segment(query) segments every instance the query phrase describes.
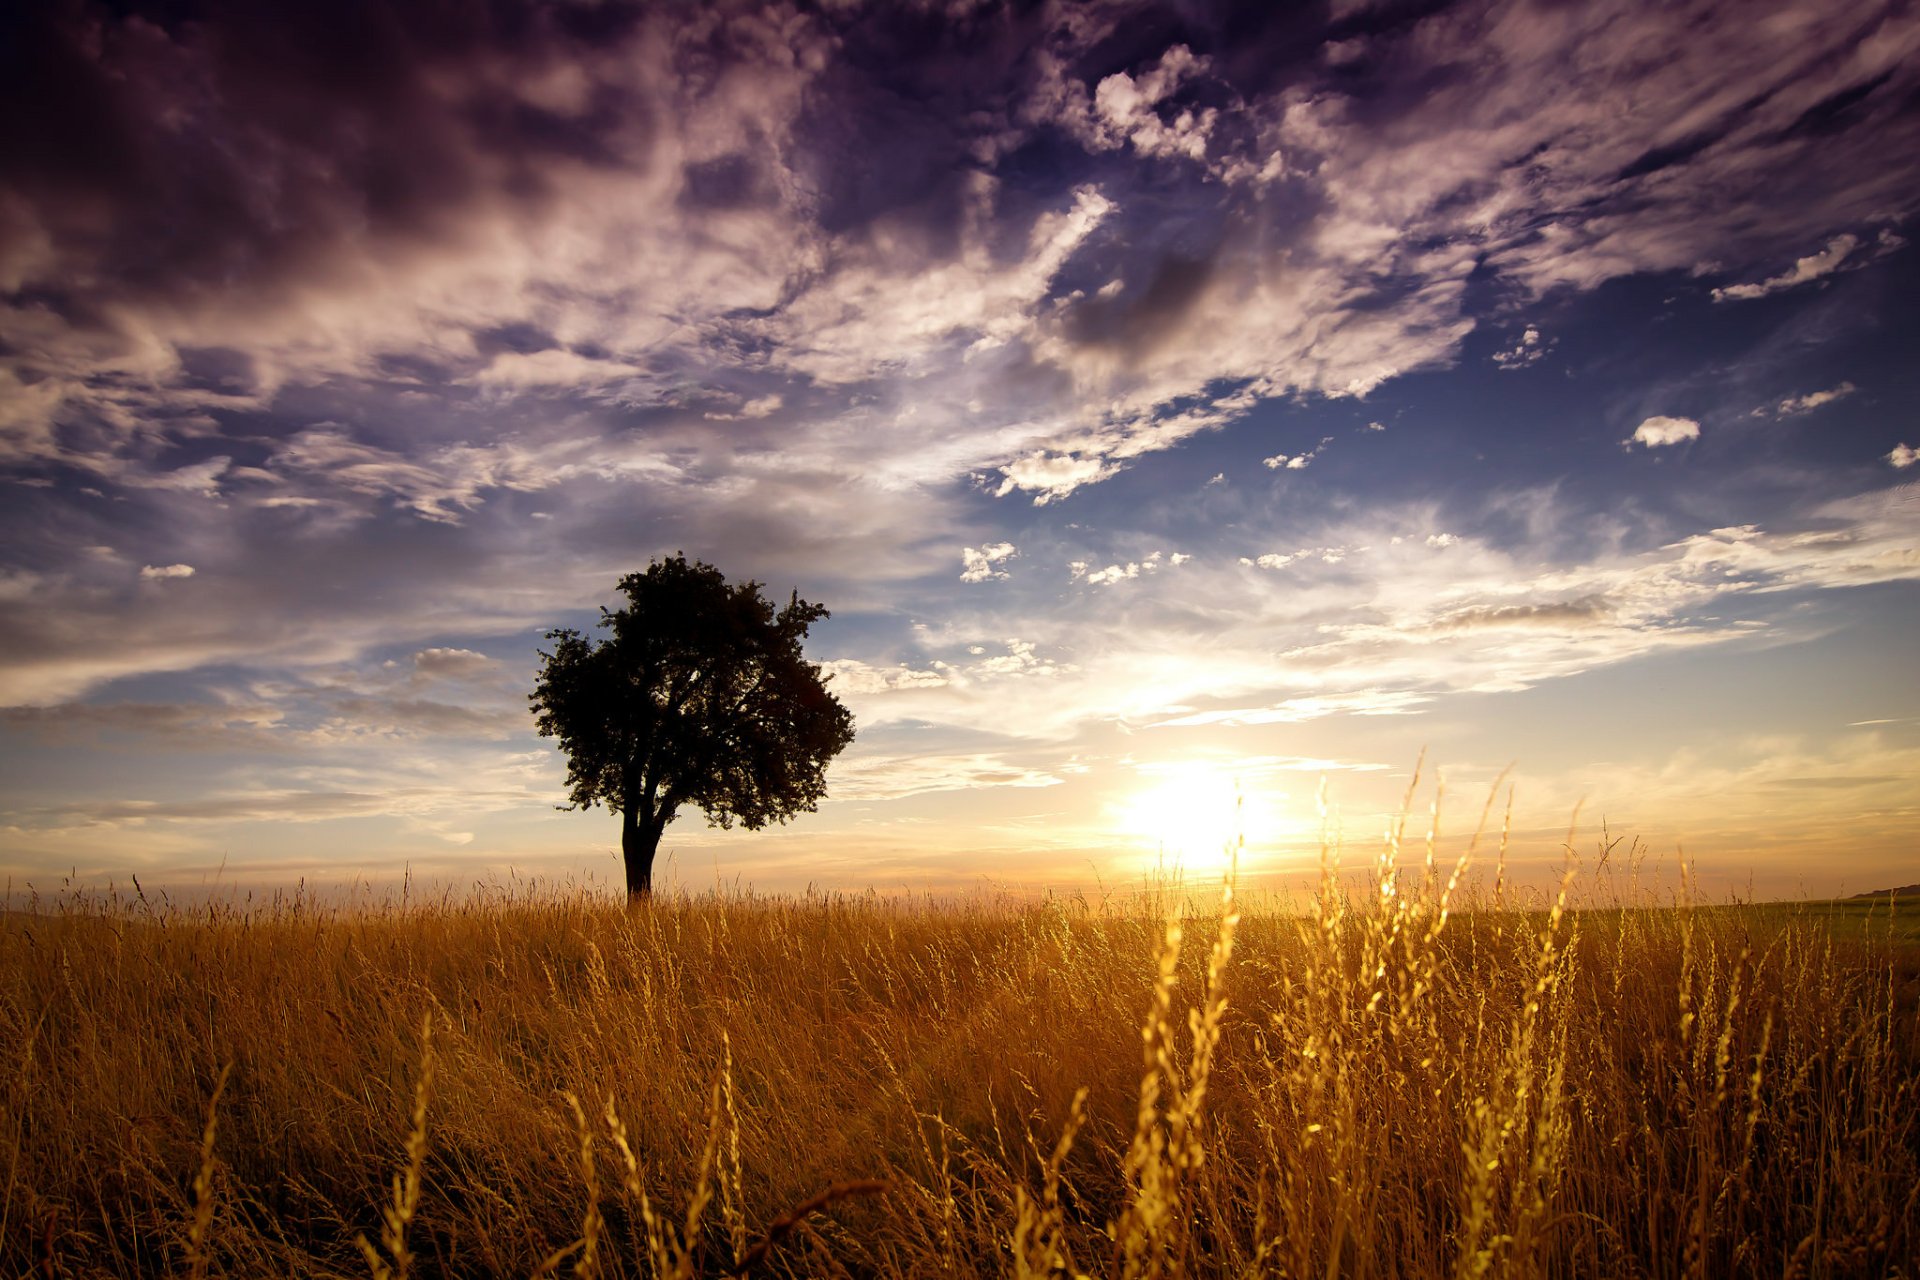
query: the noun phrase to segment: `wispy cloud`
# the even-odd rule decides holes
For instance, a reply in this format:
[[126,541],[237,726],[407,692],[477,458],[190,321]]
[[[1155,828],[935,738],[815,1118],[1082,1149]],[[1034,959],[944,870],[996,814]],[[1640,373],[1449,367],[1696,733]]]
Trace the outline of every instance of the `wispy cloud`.
[[1787,271],[1756,283],[1741,284],[1713,289],[1712,294],[1714,302],[1755,299],[1811,282],[1838,270],[1860,244],[1859,238],[1850,234],[1844,234],[1831,239],[1823,250],[1799,258]]
[[836,799],[852,803],[877,800],[896,800],[927,793],[997,787],[1035,788],[1061,785],[1062,779],[1049,770],[1016,765],[991,752],[954,755],[917,755],[862,759],[858,756],[832,766],[831,783]]
[[1857,389],[1851,382],[1843,382],[1829,389],[1786,398],[1780,401],[1774,411],[1777,416],[1791,416],[1811,411],[1838,401],[1853,394]]

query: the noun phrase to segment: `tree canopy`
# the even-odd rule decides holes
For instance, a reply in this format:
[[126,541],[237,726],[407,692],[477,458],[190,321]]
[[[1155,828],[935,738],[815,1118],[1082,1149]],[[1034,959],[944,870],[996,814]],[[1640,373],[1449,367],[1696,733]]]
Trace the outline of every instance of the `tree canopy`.
[[531,699],[540,735],[556,738],[568,761],[569,809],[603,805],[623,817],[622,845],[629,895],[650,894],[653,862],[662,833],[682,805],[697,805],[715,826],[755,829],[815,808],[825,794],[825,766],[853,740],[853,719],[800,648],[811,624],[830,613],[794,594],[778,612],[753,580],[731,585],[716,567],[675,555],[620,580],[628,604],[617,611],[603,608],[599,625],[609,633],[597,642],[576,629],[552,629]]

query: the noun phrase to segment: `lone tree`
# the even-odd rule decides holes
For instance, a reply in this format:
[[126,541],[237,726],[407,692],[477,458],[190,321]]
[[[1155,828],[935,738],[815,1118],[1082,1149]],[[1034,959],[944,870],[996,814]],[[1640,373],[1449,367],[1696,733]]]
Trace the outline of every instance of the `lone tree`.
[[557,738],[568,759],[569,808],[585,809],[599,802],[622,817],[622,847],[630,901],[650,895],[653,864],[662,833],[684,803],[699,806],[714,826],[756,829],[815,807],[825,793],[824,768],[853,738],[852,716],[827,688],[817,665],[804,660],[800,646],[811,624],[829,611],[794,595],[778,614],[753,581],[730,585],[715,567],[675,555],[619,582],[629,603],[617,612],[603,608],[600,624],[611,633],[597,644],[572,628],[552,630],[532,696],[540,735]]

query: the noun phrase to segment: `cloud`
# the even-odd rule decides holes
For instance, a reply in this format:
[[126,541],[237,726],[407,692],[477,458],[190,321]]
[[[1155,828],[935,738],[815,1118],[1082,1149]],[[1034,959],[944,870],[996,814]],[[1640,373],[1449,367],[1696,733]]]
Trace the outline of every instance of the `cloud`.
[[527,389],[561,387],[589,387],[632,379],[642,371],[633,366],[609,359],[588,357],[560,349],[548,349],[532,353],[504,352],[494,357],[491,363],[474,374],[473,379],[478,385],[499,388]]
[[1069,564],[1071,580],[1083,580],[1091,586],[1108,586],[1124,581],[1156,573],[1164,566],[1178,568],[1194,559],[1188,554],[1176,552],[1169,554],[1156,550],[1139,560],[1112,564],[1103,569],[1088,572],[1088,562],[1075,560]]
[[327,720],[308,731],[311,740],[335,743],[363,741],[371,737],[404,739],[427,737],[500,740],[525,727],[525,715],[520,707],[478,706],[451,703],[431,698],[383,696],[364,697],[335,694],[318,699],[329,714]]
[[1095,91],[1089,140],[1097,147],[1110,148],[1129,143],[1144,156],[1183,156],[1194,161],[1205,158],[1207,138],[1219,114],[1212,108],[1163,111],[1160,106],[1188,79],[1207,68],[1207,60],[1194,55],[1185,44],[1169,48],[1158,63],[1137,78],[1118,71],[1101,80]]
[[977,583],[995,579],[1005,579],[1009,577],[1008,570],[993,567],[1018,555],[1017,549],[1011,542],[988,543],[981,548],[966,547],[962,549],[963,569],[960,580],[966,583]]
[[829,789],[837,801],[852,802],[897,800],[928,793],[995,787],[1034,788],[1059,786],[1064,780],[1051,771],[1010,762],[1001,756],[985,753],[856,758],[835,762],[830,768]]
[[191,564],[175,563],[162,566],[146,565],[140,571],[140,578],[148,580],[182,579],[194,576],[196,570]]
[[87,806],[49,806],[23,815],[34,823],[82,822],[88,825],[141,826],[150,823],[264,821],[316,822],[338,817],[379,815],[384,809],[382,793],[371,791],[357,792],[302,790],[289,790],[214,796],[188,800],[122,800]]
[[430,698],[331,694],[317,699],[329,714],[327,719],[307,732],[310,741],[330,743],[356,742],[372,738],[404,739],[426,737],[499,740],[526,726],[522,709],[456,704]]
[[915,669],[902,664],[879,666],[856,659],[836,659],[820,664],[824,673],[832,678],[835,692],[856,695],[869,695],[907,689],[940,688],[950,683],[948,677],[938,670]]
[[1648,448],[1665,447],[1697,439],[1700,433],[1700,424],[1691,418],[1664,416],[1654,416],[1643,420],[1635,430],[1627,445],[1638,444]]
[[1850,382],[1843,382],[1832,388],[1795,397],[1789,397],[1780,401],[1775,411],[1776,416],[1792,416],[1825,406],[1854,393],[1857,388]]
[[1904,469],[1920,461],[1920,450],[1903,442],[1895,446],[1886,456],[1886,460],[1897,469]]
[[205,496],[217,496],[220,491],[219,479],[230,472],[233,460],[226,456],[216,456],[201,463],[188,465],[157,473],[128,469],[114,476],[118,482],[132,487],[193,493]]
[[1356,549],[1345,546],[1321,546],[1317,547],[1303,547],[1288,553],[1267,553],[1254,557],[1241,557],[1239,563],[1244,566],[1273,570],[1282,569],[1310,559],[1327,565],[1339,564],[1351,554],[1366,551],[1365,547]]
[[1082,486],[1098,482],[1115,473],[1117,465],[1102,458],[1065,453],[1055,454],[1037,452],[1008,462],[1001,470],[1003,481],[995,491],[996,496],[1005,496],[1018,490],[1032,492],[1037,506],[1069,495]]
[[1785,272],[1757,283],[1744,284],[1714,289],[1711,296],[1715,302],[1755,299],[1818,279],[1839,269],[1860,242],[1855,235],[1845,234],[1834,237],[1821,251],[1800,258]]
[[748,400],[741,405],[736,413],[707,412],[703,416],[708,419],[718,421],[734,421],[766,418],[784,406],[784,397],[778,394],[770,394]]
[[1367,716],[1393,716],[1419,714],[1419,709],[1434,700],[1432,694],[1403,690],[1364,690],[1346,694],[1297,697],[1271,706],[1198,712],[1157,721],[1153,727],[1162,728],[1205,726],[1241,726],[1302,723],[1340,714]]
[[[1142,723],[1289,723],[1304,716],[1415,709],[1451,694],[1511,691],[1650,654],[1794,635],[1797,614],[1771,601],[1787,594],[1920,578],[1920,556],[1912,548],[1920,513],[1895,492],[1827,504],[1805,514],[1800,529],[1723,528],[1638,552],[1584,553],[1565,563],[1542,565],[1540,538],[1505,549],[1465,536],[1446,549],[1447,574],[1435,580],[1432,550],[1373,521],[1326,529],[1344,541],[1321,544],[1328,549],[1373,547],[1328,564],[1316,546],[1273,556],[1285,575],[1235,573],[1185,580],[1164,594],[1172,617],[1204,619],[1205,676],[1110,659],[1087,666],[1115,683],[1156,681],[1158,708],[1134,707]],[[1169,651],[1200,642],[1176,630],[1161,641]],[[1365,693],[1363,702],[1324,701]],[[1607,541],[1597,529],[1582,538]]]
[[489,670],[497,665],[493,660],[476,651],[457,647],[432,647],[415,652],[412,660],[416,669],[425,675],[436,678],[463,678]]
[[1589,596],[1565,602],[1471,607],[1443,617],[1432,624],[1434,630],[1443,632],[1487,628],[1543,628],[1554,629],[1595,625],[1605,622],[1612,613],[1611,604],[1602,596]]
[[1494,364],[1502,370],[1512,370],[1528,367],[1543,359],[1553,344],[1549,341],[1543,341],[1541,332],[1537,326],[1529,325],[1511,348],[1495,352],[1491,358]]
[[293,736],[284,732],[284,710],[262,702],[233,704],[116,702],[112,703],[66,703],[43,706],[0,707],[0,723],[55,743],[96,741],[104,735],[138,736],[165,742],[170,750],[287,750]]
[[1313,449],[1297,455],[1277,454],[1262,459],[1262,465],[1270,470],[1302,470],[1306,468],[1323,453],[1334,437],[1328,436],[1322,438]]
[[952,672],[956,681],[963,683],[970,679],[1012,676],[1050,678],[1071,670],[1071,667],[1039,654],[1039,642],[1012,637],[1004,641],[1006,653],[983,658],[978,662]]
[[[328,422],[299,430],[280,443],[259,473],[279,488],[254,500],[265,506],[308,505],[367,513],[366,498],[386,500],[426,521],[457,525],[482,506],[491,491],[537,492],[582,479],[674,481],[682,474],[673,463],[645,446],[582,435],[537,448],[510,438],[479,445],[459,441],[411,454],[355,438],[341,425]],[[305,488],[309,493],[286,493],[285,488]]]
[[[1010,16],[1029,58],[959,47],[902,55],[891,26],[726,9],[696,23],[675,9],[619,9],[591,31],[538,6],[485,26],[415,9],[350,52],[353,74],[329,78],[305,51],[324,39],[317,14],[265,26],[125,18],[84,4],[39,15],[25,35],[47,51],[10,105],[70,104],[19,174],[0,276],[16,294],[56,301],[0,308],[0,458],[97,466],[137,482],[181,435],[220,433],[218,410],[258,411],[305,388],[376,383],[449,405],[477,388],[495,405],[534,401],[643,415],[627,427],[701,456],[774,441],[719,435],[780,416],[779,446],[827,473],[917,484],[992,473],[1000,492],[1052,503],[1281,395],[1363,396],[1401,373],[1450,364],[1471,330],[1466,283],[1476,271],[1532,294],[1644,272],[1761,260],[1818,229],[1897,215],[1910,202],[1891,167],[1859,159],[1905,151],[1915,126],[1890,106],[1912,88],[1912,23],[1743,22],[1703,1],[1670,9],[1536,13],[1458,3],[1323,51],[1285,22],[1231,34],[1257,53],[1234,60],[1195,51],[1227,37],[1196,18],[1193,38],[1161,48],[1124,41],[1156,8]],[[465,520],[468,492],[393,496],[428,520]],[[450,412],[405,447],[353,433],[416,464],[449,444]],[[1054,145],[1076,158],[1039,169],[1013,158]],[[1529,326],[1508,364],[1550,344]],[[259,500],[316,508],[325,495],[296,492]],[[494,430],[469,430],[458,443],[492,450]],[[55,440],[83,425],[88,448]]]

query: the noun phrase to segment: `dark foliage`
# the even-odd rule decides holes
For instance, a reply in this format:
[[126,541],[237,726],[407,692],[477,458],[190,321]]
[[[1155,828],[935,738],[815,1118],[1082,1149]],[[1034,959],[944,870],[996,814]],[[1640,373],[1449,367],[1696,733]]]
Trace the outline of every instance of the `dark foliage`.
[[794,595],[778,613],[753,580],[731,585],[715,567],[675,555],[621,581],[626,607],[604,611],[600,625],[611,633],[597,642],[575,629],[554,629],[531,698],[541,735],[557,738],[567,757],[571,808],[602,804],[623,817],[623,851],[630,896],[650,893],[652,865],[661,835],[682,805],[698,806],[715,826],[754,829],[815,808],[825,793],[825,766],[853,740],[853,720],[800,649],[810,625],[829,611]]

